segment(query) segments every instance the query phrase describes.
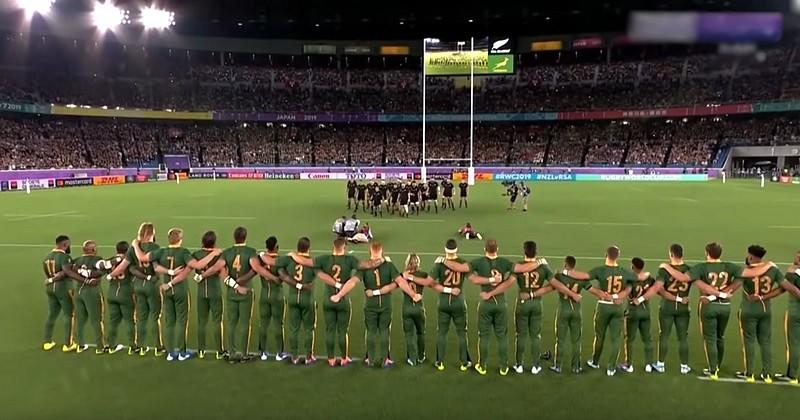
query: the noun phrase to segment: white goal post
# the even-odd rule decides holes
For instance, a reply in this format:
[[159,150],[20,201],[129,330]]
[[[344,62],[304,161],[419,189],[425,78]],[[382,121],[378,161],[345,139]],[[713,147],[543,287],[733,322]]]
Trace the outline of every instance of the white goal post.
[[473,57],[474,51],[474,37],[470,37],[470,100],[469,123],[469,158],[458,158],[450,159],[446,158],[436,159],[427,159],[426,122],[427,122],[426,105],[426,58],[428,38],[423,39],[422,87],[422,150],[421,173],[421,178],[424,183],[427,179],[427,163],[437,161],[469,161],[468,174],[468,184],[471,186],[475,184],[475,173],[473,157],[474,145],[474,61]]

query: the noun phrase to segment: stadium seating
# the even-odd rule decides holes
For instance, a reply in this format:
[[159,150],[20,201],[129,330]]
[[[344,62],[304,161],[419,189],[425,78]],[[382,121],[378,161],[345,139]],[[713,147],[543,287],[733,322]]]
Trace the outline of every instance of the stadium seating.
[[[0,123],[0,168],[104,167],[153,167],[158,165],[166,154],[189,154],[193,166],[219,167],[242,166],[412,166],[420,164],[422,148],[421,125],[398,124],[394,125],[246,124],[224,125],[185,123],[106,122],[53,119],[49,120],[1,118]],[[729,119],[653,120],[591,122],[555,122],[543,124],[477,124],[475,128],[474,158],[477,165],[583,166],[692,167],[707,167],[717,159],[720,150],[739,145],[773,145],[800,144],[800,124],[793,123],[788,116],[764,118]],[[427,132],[427,155],[429,166],[461,164],[469,155],[468,124],[431,124]]]

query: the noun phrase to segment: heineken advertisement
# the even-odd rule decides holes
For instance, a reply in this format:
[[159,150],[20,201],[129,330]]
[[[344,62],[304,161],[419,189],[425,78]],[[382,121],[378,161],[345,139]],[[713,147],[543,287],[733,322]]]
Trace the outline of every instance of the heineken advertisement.
[[502,75],[513,74],[515,70],[515,63],[510,38],[494,39],[483,37],[472,40],[468,39],[462,40],[443,40],[432,38],[425,39],[424,63],[426,76],[434,76],[470,75],[472,71],[477,75]]

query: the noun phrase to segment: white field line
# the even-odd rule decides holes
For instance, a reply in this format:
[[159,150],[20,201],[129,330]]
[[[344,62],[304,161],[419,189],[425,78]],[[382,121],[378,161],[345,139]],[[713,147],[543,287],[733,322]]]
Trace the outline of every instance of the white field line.
[[588,222],[568,222],[550,221],[546,221],[545,224],[554,225],[589,225],[592,223]]
[[617,222],[588,222],[566,221],[546,221],[545,224],[552,225],[575,225],[586,226],[590,225],[599,226],[652,226],[647,223],[639,223]]
[[[33,248],[52,249],[53,244],[31,244],[9,243],[0,243],[0,248],[11,248],[15,247],[24,248]],[[576,256],[575,258],[579,260],[593,260],[600,261],[605,260],[605,256]],[[428,256],[444,256],[444,252],[424,252],[414,251],[417,255]],[[349,252],[359,254],[369,254],[369,249],[351,249],[360,245],[351,245]],[[398,255],[405,256],[412,251],[386,251],[385,254],[392,255]],[[648,261],[662,261],[666,262],[666,257],[663,256],[659,257],[640,257]],[[564,258],[564,255],[539,255],[539,257],[554,260]],[[329,249],[317,249],[310,252],[317,254],[326,254],[332,251]],[[458,253],[463,257],[480,257],[485,254]],[[98,245],[99,248],[114,249],[115,245]],[[706,260],[700,260],[686,259],[683,261],[694,263],[704,262]],[[790,262],[775,262],[775,264],[784,265],[790,265],[794,263]],[[516,256],[510,256],[509,258],[516,258]],[[560,264],[560,259],[557,263]]]
[[777,225],[775,226],[768,226],[769,229],[800,229],[800,226],[795,226],[781,225]]
[[216,216],[211,215],[207,216],[171,216],[172,219],[183,220],[255,220],[255,217],[243,216]]
[[379,218],[377,219],[361,219],[362,221],[370,223],[387,222],[400,222],[421,223],[442,223],[447,220],[441,219],[383,219]]
[[9,221],[12,222],[23,221],[37,219],[56,217],[72,217],[76,216],[80,217],[77,211],[67,211],[65,212],[52,213],[44,214],[38,214],[16,215],[5,215],[6,217],[10,217]]
[[[709,377],[702,376],[698,376],[697,379],[705,381],[714,382],[735,383],[742,384],[746,384],[746,381],[744,379],[732,378],[720,378],[716,381],[712,381]],[[754,384],[766,385],[770,385],[775,386],[773,385],[788,386],[795,386],[788,382],[784,382],[775,380],[772,384],[768,384],[762,381],[757,380]],[[746,385],[751,385],[750,383]]]
[[671,197],[676,200],[690,202],[694,203],[698,203],[699,201],[699,200],[686,197]]

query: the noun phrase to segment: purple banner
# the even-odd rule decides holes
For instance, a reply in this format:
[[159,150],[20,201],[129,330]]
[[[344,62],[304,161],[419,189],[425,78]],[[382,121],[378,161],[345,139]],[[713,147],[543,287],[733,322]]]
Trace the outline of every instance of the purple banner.
[[[559,174],[567,173],[578,174],[626,174],[631,170],[635,175],[654,171],[660,174],[677,174],[702,172],[704,168],[642,168],[596,167],[586,168],[548,167],[544,168],[522,166],[510,167],[506,166],[498,167],[476,167],[476,171],[484,173],[526,173]],[[156,170],[131,168],[133,169],[89,169],[0,171],[0,181],[5,181],[27,179],[42,179],[55,178],[64,179],[116,175],[135,176],[139,175],[151,177]],[[199,174],[217,172],[219,178],[221,173],[234,174],[229,178],[243,178],[250,174],[296,175],[295,179],[299,178],[299,173],[353,173],[352,167],[253,167],[249,168],[192,168],[191,173]],[[388,174],[395,173],[420,173],[419,167],[410,167],[394,166],[392,167],[377,167],[359,168],[359,172]],[[441,167],[427,167],[427,173],[432,176],[449,176],[454,171],[467,171],[464,167],[441,166]],[[708,169],[709,177],[713,178],[719,176],[719,169]]]
[[214,120],[258,121],[265,122],[287,123],[302,122],[331,123],[359,123],[378,122],[379,114],[375,113],[341,113],[337,112],[327,113],[316,113],[288,112],[284,113],[278,112],[245,112],[223,111],[215,111],[211,114]]
[[63,179],[81,177],[105,176],[116,175],[125,175],[125,176],[142,174],[150,176],[156,169],[142,169],[132,168],[110,169],[103,169],[89,168],[87,169],[59,169],[37,170],[8,170],[0,171],[0,180],[27,179],[61,178]]

